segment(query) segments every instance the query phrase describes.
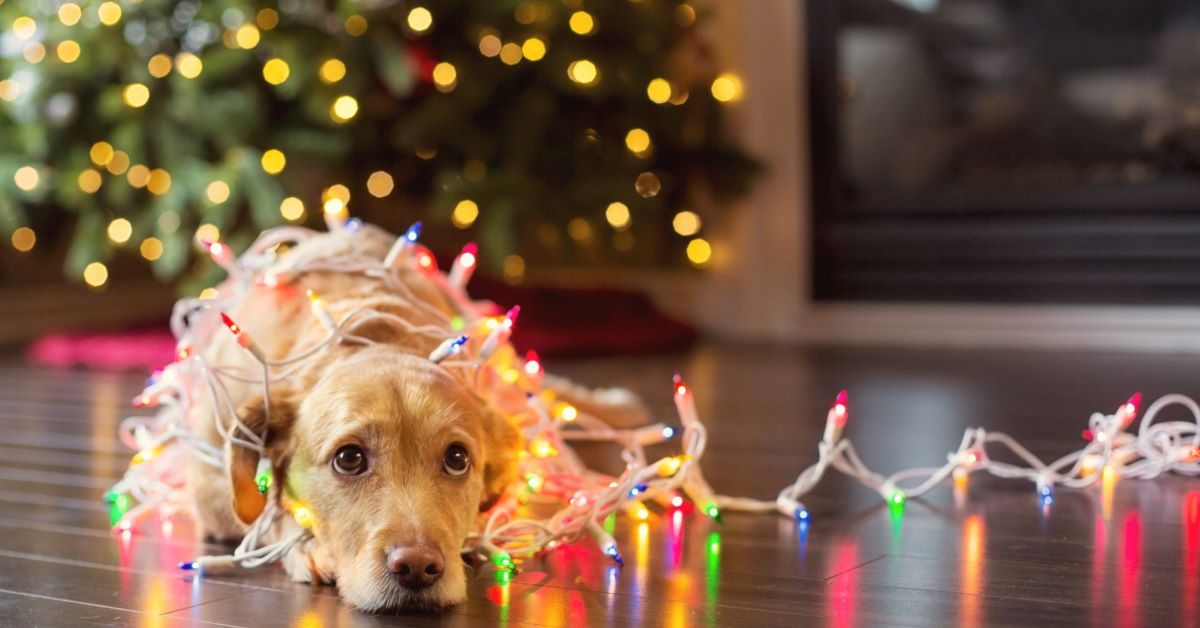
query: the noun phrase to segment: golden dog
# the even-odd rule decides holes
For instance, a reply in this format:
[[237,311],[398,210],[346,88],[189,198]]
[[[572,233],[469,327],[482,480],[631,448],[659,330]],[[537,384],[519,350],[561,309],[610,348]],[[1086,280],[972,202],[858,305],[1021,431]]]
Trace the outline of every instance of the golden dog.
[[[463,600],[466,594],[466,574],[460,550],[482,507],[513,481],[523,440],[508,420],[474,392],[467,367],[442,367],[426,358],[443,339],[417,329],[457,315],[473,317],[416,267],[398,270],[399,279],[412,295],[400,296],[379,279],[360,274],[321,271],[298,274],[296,281],[275,287],[258,286],[229,314],[251,333],[268,358],[275,360],[299,353],[323,340],[329,332],[310,312],[305,290],[318,292],[336,320],[361,307],[402,317],[413,329],[374,319],[352,333],[375,342],[369,345],[346,342],[331,345],[303,361],[264,398],[262,385],[248,382],[228,388],[242,422],[266,439],[265,449],[273,464],[275,481],[267,495],[260,494],[254,479],[259,454],[249,448],[227,445],[217,432],[212,402],[196,402],[188,421],[212,443],[225,446],[228,474],[197,461],[190,464],[188,480],[198,520],[207,536],[225,540],[239,539],[272,499],[286,509],[302,505],[310,514],[312,537],[292,550],[282,561],[292,579],[302,582],[336,583],[344,599],[366,611],[400,607],[440,608]],[[383,259],[393,240],[380,232],[348,236],[336,232],[307,239],[283,255],[272,270],[284,275],[309,261],[351,254]],[[647,414],[636,398],[600,402],[581,388],[551,379],[547,383],[595,414],[625,424],[646,422]],[[204,357],[208,364],[254,372],[260,367],[226,334],[216,334]],[[266,541],[283,539],[302,530],[292,517],[280,517]]]

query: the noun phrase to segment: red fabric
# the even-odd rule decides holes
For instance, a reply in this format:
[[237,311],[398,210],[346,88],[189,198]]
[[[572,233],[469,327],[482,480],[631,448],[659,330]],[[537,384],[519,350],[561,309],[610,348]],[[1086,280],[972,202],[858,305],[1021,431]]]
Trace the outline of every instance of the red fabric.
[[[472,295],[478,298],[491,299],[505,308],[520,304],[521,310],[513,340],[519,350],[533,349],[543,356],[625,355],[684,350],[694,342],[696,335],[691,327],[665,317],[655,309],[647,297],[638,293],[609,289],[575,289],[513,286],[479,277],[472,281]],[[54,333],[39,338],[28,347],[27,355],[32,362],[55,367],[85,366],[90,368],[152,370],[174,360],[174,340],[165,326],[104,333]]]

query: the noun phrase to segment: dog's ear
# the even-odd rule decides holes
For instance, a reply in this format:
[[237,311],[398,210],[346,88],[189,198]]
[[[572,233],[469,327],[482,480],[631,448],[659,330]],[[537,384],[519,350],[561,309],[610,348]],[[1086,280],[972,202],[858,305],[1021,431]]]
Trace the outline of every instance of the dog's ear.
[[503,414],[490,407],[484,407],[483,445],[486,453],[483,472],[484,476],[484,490],[480,509],[486,511],[514,480],[518,471],[518,460],[523,447],[522,439],[518,431]]
[[[296,416],[296,407],[291,394],[286,391],[272,391],[269,405],[263,396],[259,395],[246,402],[238,411],[239,419],[247,428],[260,436],[265,436],[265,448],[272,462],[275,483],[282,482],[284,443],[289,435]],[[260,456],[258,452],[246,446],[230,443],[226,445],[228,452],[228,472],[233,502],[233,512],[241,522],[248,525],[258,518],[265,507],[267,496],[259,492],[255,476]]]

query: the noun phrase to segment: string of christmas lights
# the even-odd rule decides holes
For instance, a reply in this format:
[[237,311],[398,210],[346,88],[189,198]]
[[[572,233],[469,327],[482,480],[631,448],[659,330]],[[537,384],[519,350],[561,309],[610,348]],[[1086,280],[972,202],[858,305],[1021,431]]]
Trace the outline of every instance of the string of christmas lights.
[[[942,466],[904,470],[884,477],[865,466],[850,440],[842,437],[850,412],[845,390],[829,410],[817,460],[771,501],[716,495],[700,471],[708,437],[688,384],[676,374],[673,395],[682,430],[678,454],[650,460],[645,447],[674,438],[677,428],[662,423],[620,430],[562,400],[543,384],[543,365],[534,351],[519,358],[509,342],[521,308],[499,315],[491,305],[472,302],[465,289],[477,262],[474,244],[463,248],[446,274],[438,270],[432,254],[419,244],[420,222],[397,238],[338,211],[326,212],[329,235],[293,226],[266,231],[240,258],[219,241],[200,243],[230,277],[214,299],[184,298],[176,304],[170,324],[178,342],[178,359],[152,375],[133,405],[158,408],[155,417],[130,417],[121,423],[121,440],[137,452],[123,478],[108,493],[114,527],[128,531],[153,511],[168,514],[188,508],[183,465],[188,455],[216,468],[225,469],[224,451],[195,434],[188,423],[189,410],[202,401],[210,401],[215,429],[223,440],[264,454],[264,438],[239,420],[229,388],[232,382],[260,385],[267,400],[271,384],[289,380],[302,362],[337,344],[373,344],[355,331],[378,320],[439,342],[428,358],[459,377],[520,430],[525,442],[519,481],[508,487],[465,541],[462,552],[486,556],[501,570],[515,571],[520,560],[587,536],[617,563],[623,562],[617,544],[601,523],[621,511],[639,521],[649,518],[648,503],[679,509],[689,500],[704,514],[721,523],[723,510],[779,512],[804,524],[812,517],[801,500],[831,468],[855,479],[898,509],[952,476],[960,482],[976,471],[1033,482],[1045,504],[1053,501],[1054,487],[1084,488],[1106,474],[1147,480],[1168,472],[1200,476],[1200,406],[1183,395],[1167,395],[1150,406],[1136,435],[1128,431],[1139,413],[1140,393],[1109,415],[1093,414],[1083,435],[1089,440],[1083,448],[1046,464],[1006,434],[970,428]],[[325,338],[280,360],[269,360],[252,336],[224,312],[251,297],[251,289],[303,284],[306,273],[357,273],[381,282],[436,323],[416,323],[386,312],[361,307],[335,319],[319,295],[307,289],[308,308],[326,332]],[[313,534],[314,515],[308,506],[282,493],[265,454],[254,478],[269,504],[231,555],[202,557],[180,566],[185,569],[251,568],[277,561]],[[277,253],[279,246],[317,238],[390,238],[395,241],[384,258],[356,255],[308,259],[294,265]],[[569,445],[573,441],[603,441],[620,445],[624,471],[614,478],[586,467]],[[261,369],[210,363],[207,348],[217,333],[229,333]],[[463,315],[449,316],[418,297],[398,273],[410,268],[459,307]],[[1153,422],[1160,410],[1178,404],[1191,411],[1194,421]],[[268,544],[282,518],[290,515],[301,530]],[[1026,466],[1003,462],[988,455],[988,447],[1006,449]]]

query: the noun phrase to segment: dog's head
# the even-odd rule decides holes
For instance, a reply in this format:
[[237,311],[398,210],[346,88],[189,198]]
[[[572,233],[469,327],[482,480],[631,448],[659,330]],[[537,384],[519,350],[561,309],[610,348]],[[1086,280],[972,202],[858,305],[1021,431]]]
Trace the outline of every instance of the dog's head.
[[[465,598],[466,578],[460,549],[484,502],[496,496],[511,479],[520,445],[518,433],[502,416],[488,409],[463,384],[432,362],[382,346],[363,350],[331,366],[311,390],[272,392],[268,412],[261,398],[246,405],[241,412],[243,422],[267,436],[267,449],[284,503],[310,510],[315,544],[307,561],[322,579],[335,579],[344,598],[364,610],[404,607],[444,607]],[[258,493],[254,476],[258,456],[248,448],[232,447],[230,471],[236,516],[249,524],[261,513],[266,499]]]

